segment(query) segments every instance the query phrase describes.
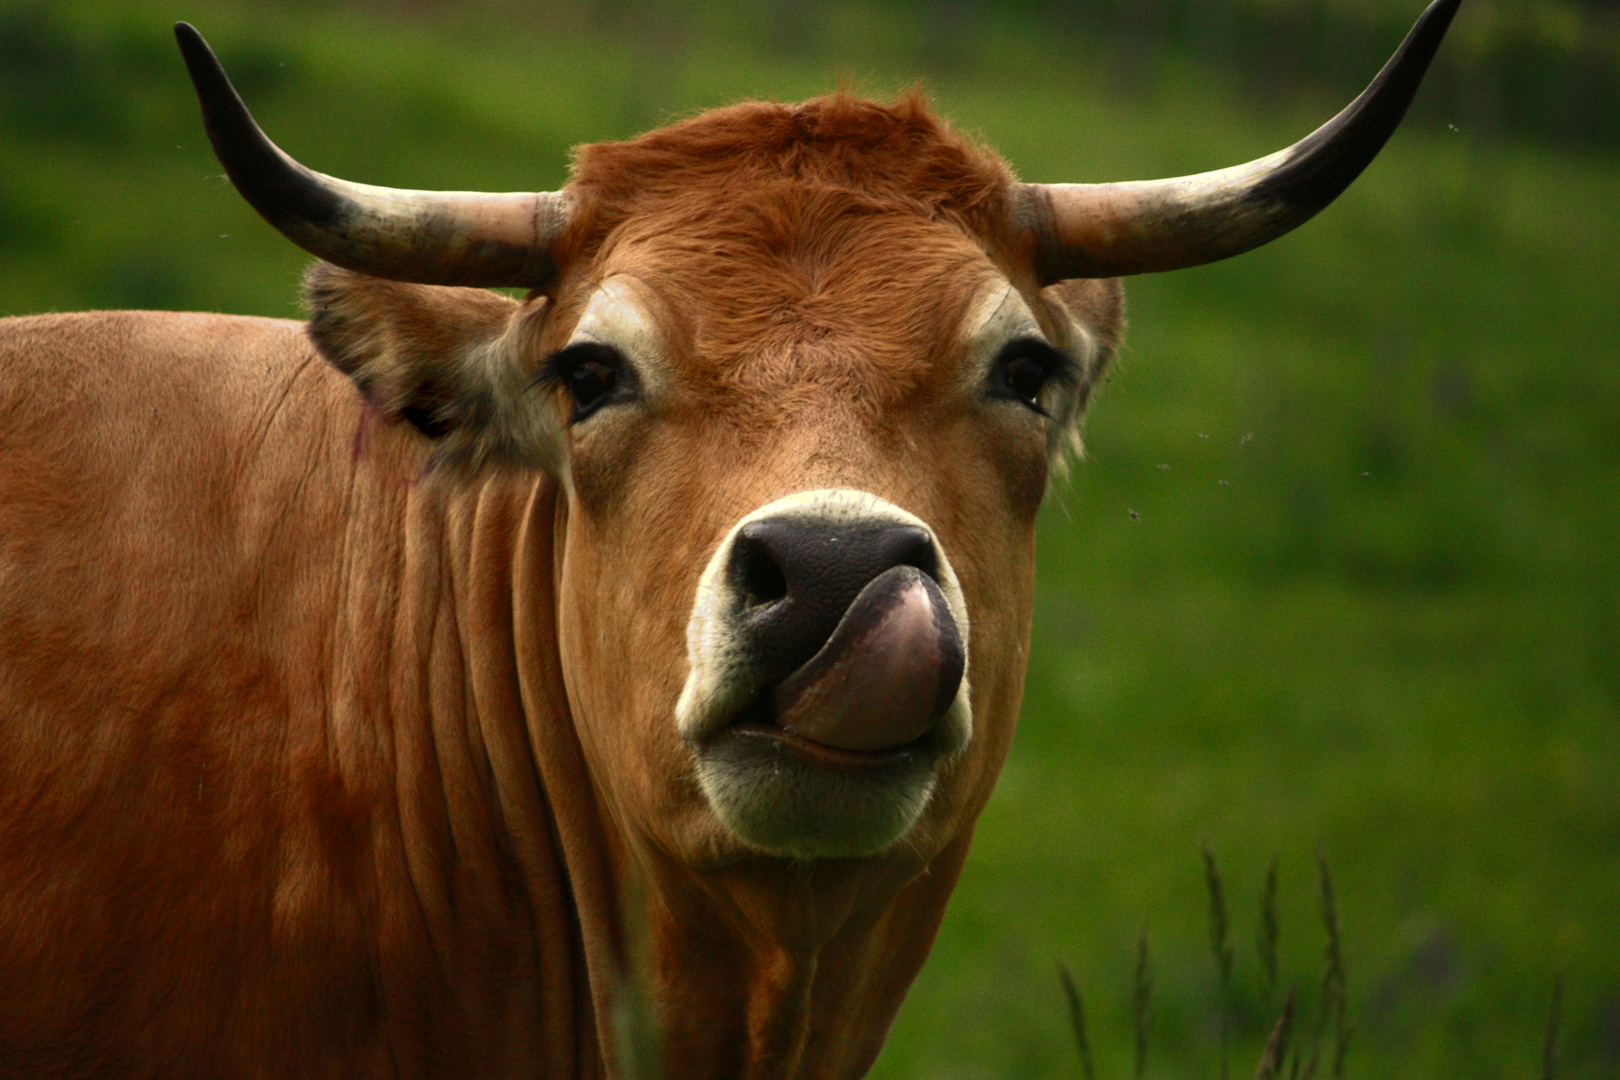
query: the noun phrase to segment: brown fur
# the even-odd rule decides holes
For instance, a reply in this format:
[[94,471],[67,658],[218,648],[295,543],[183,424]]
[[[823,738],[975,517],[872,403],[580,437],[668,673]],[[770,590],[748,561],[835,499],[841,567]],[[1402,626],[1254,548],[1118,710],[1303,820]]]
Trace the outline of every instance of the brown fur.
[[654,234],[660,224],[726,217],[748,229],[787,226],[780,235],[808,255],[837,241],[833,237],[793,230],[787,218],[750,210],[775,201],[760,186],[794,185],[806,192],[843,193],[853,205],[875,212],[898,210],[926,220],[950,222],[971,235],[1005,242],[1011,172],[995,154],[972,144],[931,114],[918,93],[887,106],[839,93],[796,106],[754,102],[711,111],[625,143],[591,145],[578,150],[570,189],[581,199],[568,265],[582,266],[581,253],[600,251],[609,237],[624,229],[628,239]]
[[[582,150],[573,187],[583,206],[558,286],[522,304],[477,291],[387,283],[326,267],[311,272],[311,350],[295,324],[194,315],[104,314],[0,322],[0,1076],[598,1076],[622,1071],[620,1031],[654,1025],[668,1077],[858,1077],[870,1064],[929,946],[1013,731],[1027,652],[1036,514],[1052,463],[1046,423],[1015,404],[989,404],[965,376],[955,335],[971,299],[1003,274],[1094,380],[1119,339],[1120,295],[1113,283],[1063,283],[1042,294],[1005,224],[1009,171],[907,99],[888,107],[839,96],[800,106],[737,105],[623,144]],[[971,613],[975,738],[905,842],[872,858],[795,864],[753,852],[722,829],[691,780],[692,757],[669,720],[685,671],[684,631],[698,573],[731,522],[772,498],[823,485],[867,489],[927,519],[952,557]],[[532,380],[546,354],[564,343],[596,285],[630,280],[663,333],[659,395],[569,428]],[[421,480],[435,458],[458,466]]]

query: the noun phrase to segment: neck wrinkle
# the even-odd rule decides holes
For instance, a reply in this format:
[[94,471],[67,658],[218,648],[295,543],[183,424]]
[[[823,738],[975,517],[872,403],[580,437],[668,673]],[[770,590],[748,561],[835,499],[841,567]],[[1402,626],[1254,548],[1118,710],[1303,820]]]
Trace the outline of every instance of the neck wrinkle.
[[533,740],[534,728],[567,728],[566,719],[546,710],[554,702],[524,693],[525,673],[535,666],[522,647],[524,621],[539,613],[525,610],[531,601],[521,577],[536,536],[550,532],[533,526],[549,514],[553,483],[530,476],[496,474],[461,495],[449,514],[451,568],[470,705],[466,738],[481,754],[482,775],[487,776],[491,809],[498,820],[532,918],[540,1010],[537,1034],[552,1076],[591,1076],[600,1072],[594,1012],[589,997],[579,991],[588,970],[580,913],[564,837],[541,753]]
[[508,577],[515,685],[520,698],[529,759],[539,779],[559,889],[548,899],[550,907],[543,925],[567,924],[570,928],[569,950],[574,958],[567,982],[548,983],[556,998],[565,993],[572,999],[578,1057],[576,1072],[558,1075],[634,1077],[636,1062],[619,1060],[634,1048],[627,1046],[625,1017],[636,1001],[627,958],[619,872],[621,847],[602,813],[575,727],[563,676],[558,645],[557,575],[567,523],[566,501],[558,482],[548,477],[530,480],[521,508]]
[[566,726],[566,718],[521,695],[523,654],[513,627],[532,612],[519,581],[533,518],[549,516],[550,487],[532,476],[421,477],[421,441],[408,433],[373,430],[345,498],[341,617],[334,643],[328,733],[351,788],[366,795],[374,911],[368,912],[376,1002],[397,1074],[404,1076],[457,1073],[572,1078],[603,1075],[592,1002],[585,986],[589,964],[565,839],[570,830],[547,799],[557,780],[538,764],[533,731]]

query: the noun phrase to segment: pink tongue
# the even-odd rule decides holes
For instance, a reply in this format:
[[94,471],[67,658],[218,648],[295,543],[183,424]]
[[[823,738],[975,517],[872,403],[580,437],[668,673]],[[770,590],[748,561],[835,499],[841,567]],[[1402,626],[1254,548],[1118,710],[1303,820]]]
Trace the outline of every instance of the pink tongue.
[[939,587],[928,576],[909,566],[885,571],[864,588],[820,651],[773,690],[771,704],[782,729],[838,750],[869,752],[898,748],[924,735],[947,710],[961,681],[964,663],[960,634]]

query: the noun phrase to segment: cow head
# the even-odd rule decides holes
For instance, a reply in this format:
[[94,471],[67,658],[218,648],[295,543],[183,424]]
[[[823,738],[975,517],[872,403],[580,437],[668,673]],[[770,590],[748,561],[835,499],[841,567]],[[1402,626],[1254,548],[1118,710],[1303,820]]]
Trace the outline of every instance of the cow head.
[[583,148],[569,192],[570,226],[552,247],[560,273],[521,305],[484,291],[400,283],[321,264],[310,275],[311,334],[325,356],[352,376],[377,408],[435,438],[445,480],[490,466],[546,470],[562,482],[567,522],[558,577],[562,666],[580,739],[616,819],[697,864],[762,852],[799,858],[873,856],[907,838],[910,853],[934,851],[982,805],[1009,739],[1020,696],[1031,603],[1035,517],[1052,471],[1075,444],[1081,410],[1121,331],[1121,291],[1112,279],[1042,285],[1013,221],[1016,187],[1002,162],[943,127],[916,98],[886,107],[838,95],[796,107],[752,104],[720,110],[626,143]]
[[[243,195],[293,240],[327,260],[309,275],[312,339],[379,410],[433,438],[443,482],[488,468],[547,472],[559,482],[558,643],[571,709],[587,761],[617,824],[691,866],[716,866],[763,854],[799,860],[932,853],[963,833],[984,803],[1009,741],[1020,698],[1030,621],[1035,513],[1122,330],[1119,275],[1194,265],[1243,252],[1294,228],[1334,199],[1375,155],[1399,121],[1457,5],[1438,0],[1369,90],[1315,135],[1265,160],[1201,176],[1126,185],[1020,185],[998,158],[950,131],[912,98],[884,107],[838,95],[795,107],[754,103],[716,111],[622,144],[586,147],[564,192],[497,196],[392,191],[348,183],[305,170],[263,138],[195,31],[179,30],[216,149]],[[468,286],[529,286],[522,303]]]

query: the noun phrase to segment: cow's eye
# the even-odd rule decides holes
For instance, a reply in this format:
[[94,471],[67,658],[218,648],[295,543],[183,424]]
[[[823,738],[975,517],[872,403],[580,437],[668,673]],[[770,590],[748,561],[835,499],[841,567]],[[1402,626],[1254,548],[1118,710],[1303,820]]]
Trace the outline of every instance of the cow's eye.
[[991,396],[1017,400],[1038,411],[1043,411],[1040,402],[1041,393],[1050,384],[1068,377],[1071,365],[1067,356],[1043,341],[1033,338],[1020,338],[1006,344],[998,357],[992,372]]
[[611,347],[597,343],[586,342],[569,346],[550,357],[546,362],[541,374],[541,381],[557,387],[566,393],[572,405],[570,423],[582,421],[604,406],[634,397],[634,382],[630,367],[619,352]]

